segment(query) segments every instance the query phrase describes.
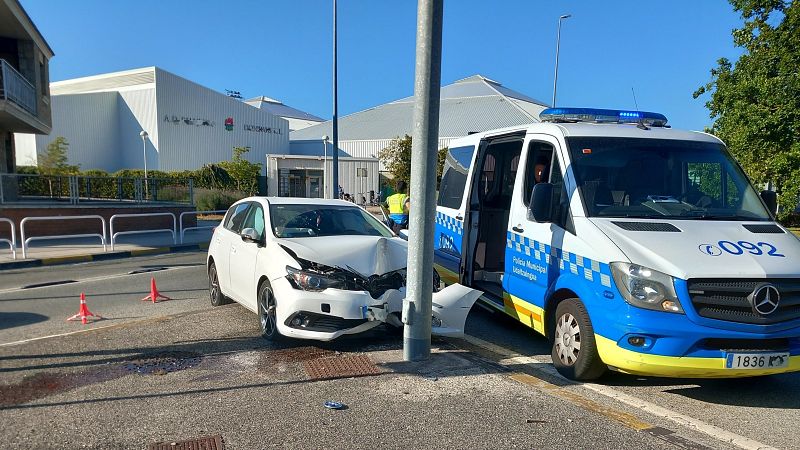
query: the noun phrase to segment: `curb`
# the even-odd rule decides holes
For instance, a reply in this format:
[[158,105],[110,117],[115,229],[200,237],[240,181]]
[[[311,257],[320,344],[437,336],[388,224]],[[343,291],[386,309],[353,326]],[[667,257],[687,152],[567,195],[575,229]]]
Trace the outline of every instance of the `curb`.
[[73,255],[58,257],[35,259],[31,259],[7,262],[0,262],[0,271],[6,270],[30,268],[46,266],[77,263],[120,259],[140,256],[181,252],[200,250],[208,250],[209,243],[201,243],[199,244],[183,244],[165,247],[146,248],[124,251],[119,251],[104,253],[77,255]]

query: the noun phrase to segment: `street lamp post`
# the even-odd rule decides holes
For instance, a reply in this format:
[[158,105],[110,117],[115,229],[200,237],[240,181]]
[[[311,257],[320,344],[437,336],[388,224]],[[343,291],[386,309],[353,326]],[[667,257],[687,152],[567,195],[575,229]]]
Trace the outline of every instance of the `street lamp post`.
[[556,107],[556,96],[557,89],[558,69],[559,61],[560,39],[560,33],[562,20],[572,17],[570,13],[559,17],[558,25],[557,38],[556,53],[555,66],[554,83],[553,92],[552,107]]
[[322,137],[324,148],[323,176],[323,198],[327,198],[328,192],[326,187],[327,185],[327,145],[329,138],[327,135],[323,135]]
[[140,133],[140,137],[142,138],[143,146],[143,152],[144,170],[145,192],[145,201],[149,197],[148,186],[147,166],[146,151],[146,141],[149,134],[145,131],[143,129]]

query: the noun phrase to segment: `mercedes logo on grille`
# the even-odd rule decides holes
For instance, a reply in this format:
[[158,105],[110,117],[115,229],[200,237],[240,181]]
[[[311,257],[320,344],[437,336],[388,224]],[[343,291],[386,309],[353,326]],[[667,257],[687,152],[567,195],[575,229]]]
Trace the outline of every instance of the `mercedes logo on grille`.
[[768,284],[762,284],[757,287],[749,297],[749,300],[754,311],[760,315],[765,316],[770,314],[776,311],[779,305],[780,299],[780,294],[778,290],[774,285]]

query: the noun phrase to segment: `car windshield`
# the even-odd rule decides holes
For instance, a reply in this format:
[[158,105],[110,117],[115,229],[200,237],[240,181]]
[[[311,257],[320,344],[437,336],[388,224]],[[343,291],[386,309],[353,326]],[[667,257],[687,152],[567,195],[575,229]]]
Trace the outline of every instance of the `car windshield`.
[[271,226],[276,237],[283,238],[316,237],[323,236],[356,235],[393,237],[392,233],[369,213],[360,208],[352,206],[301,204],[272,204],[270,208]]
[[622,217],[703,220],[771,220],[768,211],[740,168],[720,143],[677,140],[601,137],[570,137],[567,141],[571,154],[571,169],[589,217]]

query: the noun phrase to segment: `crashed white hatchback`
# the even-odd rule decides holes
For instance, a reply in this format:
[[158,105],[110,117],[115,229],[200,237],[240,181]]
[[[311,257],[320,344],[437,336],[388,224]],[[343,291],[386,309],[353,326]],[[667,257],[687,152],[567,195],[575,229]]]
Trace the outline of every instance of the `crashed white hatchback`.
[[[227,212],[220,226],[215,229],[209,247],[207,261],[211,304],[218,306],[234,300],[259,315],[262,335],[269,340],[283,336],[306,339],[331,340],[345,334],[359,333],[384,323],[397,327],[402,327],[401,314],[405,297],[407,248],[406,241],[394,235],[391,230],[365,210],[349,202],[337,200],[260,197],[251,197],[235,203]],[[481,292],[455,284],[433,294],[433,333],[445,335],[462,334],[467,313]],[[438,275],[433,272],[434,286],[439,286]]]

